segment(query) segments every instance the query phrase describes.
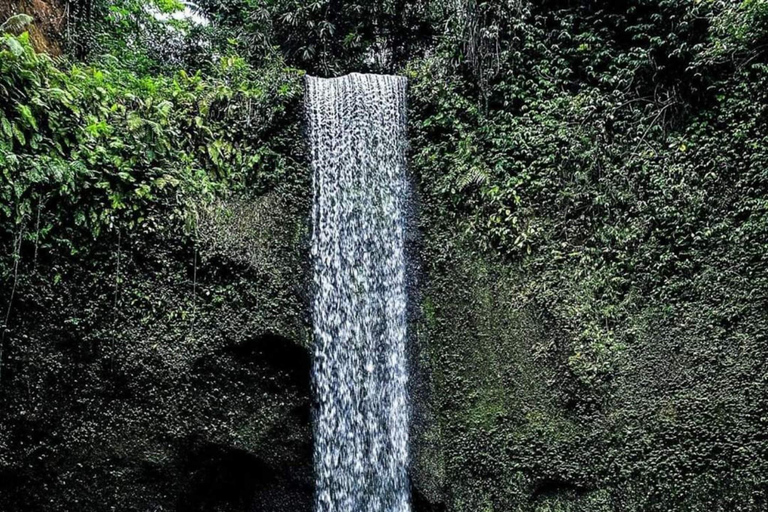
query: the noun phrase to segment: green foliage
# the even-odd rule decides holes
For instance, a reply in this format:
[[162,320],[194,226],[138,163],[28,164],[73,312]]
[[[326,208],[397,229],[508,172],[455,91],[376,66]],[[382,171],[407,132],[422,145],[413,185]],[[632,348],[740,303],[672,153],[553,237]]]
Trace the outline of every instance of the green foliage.
[[352,70],[365,71],[394,71],[408,60],[430,48],[441,27],[449,3],[423,0],[401,0],[336,2],[328,0],[294,0],[280,1],[258,0],[233,0],[217,1],[205,0],[200,3],[206,14],[213,22],[209,32],[213,41],[218,45],[233,44],[253,62],[259,62],[265,57],[279,52],[288,63],[318,75],[329,76],[343,74]]
[[177,0],[94,0],[87,2],[73,2],[71,16],[65,35],[65,43],[71,53],[88,60],[107,54],[120,55],[122,66],[141,74],[176,71],[182,68],[185,61],[195,56],[200,57],[199,47],[206,43],[201,36],[198,24],[189,16],[184,4]]
[[450,510],[538,510],[556,502],[564,510],[762,510],[766,499],[762,484],[768,461],[762,456],[740,458],[736,447],[761,443],[755,425],[765,403],[748,399],[749,388],[762,386],[762,372],[752,370],[765,356],[765,307],[768,174],[768,59],[764,2],[572,2],[550,1],[523,5],[520,17],[503,27],[488,5],[474,22],[489,39],[476,43],[479,67],[458,36],[428,58],[409,62],[411,163],[419,183],[430,306],[426,332],[435,373],[435,408],[440,412],[446,463],[445,488]]
[[[628,342],[629,332],[616,333],[636,304],[670,285],[670,276],[683,275],[704,262],[707,240],[733,228],[745,210],[752,210],[755,198],[742,195],[746,187],[765,194],[765,178],[753,162],[768,162],[764,148],[765,84],[764,26],[755,23],[765,10],[763,1],[726,9],[720,4],[695,7],[662,1],[654,12],[634,8],[614,14],[576,9],[551,12],[531,10],[529,21],[519,27],[518,41],[499,54],[501,70],[480,96],[439,57],[411,65],[414,166],[421,174],[423,191],[438,210],[437,218],[450,218],[485,247],[545,272],[556,262],[553,279],[564,269],[581,276],[582,285],[572,298],[543,289],[542,297],[576,329],[577,339],[570,359],[573,371],[587,382],[597,385],[607,382],[616,359]],[[739,42],[750,61],[725,70],[711,59],[724,44],[723,38]],[[702,16],[711,21],[710,35],[690,28]],[[725,189],[722,168],[741,169]],[[754,27],[749,34],[734,24],[733,17]],[[741,243],[757,243],[759,233],[752,233]],[[713,106],[694,115],[697,105]]]
[[16,32],[21,30],[28,25],[33,21],[32,17],[26,14],[17,14],[12,16],[0,25],[0,32]]
[[730,61],[740,66],[744,65],[760,55],[764,50],[764,46],[768,41],[768,3],[763,0],[743,0],[739,2],[716,2],[717,10],[712,20],[712,40],[704,55],[706,60],[710,62],[726,62]]
[[263,191],[269,190],[289,172],[290,161],[275,155],[266,139],[279,146],[282,142],[274,126],[301,94],[299,72],[282,69],[277,63],[256,73],[238,57],[223,57],[212,76],[190,75],[182,71],[172,76],[141,77],[126,69],[114,57],[105,57],[96,65],[71,65],[34,52],[26,34],[19,37],[4,35],[0,41],[0,167],[3,173],[0,185],[0,224],[5,238],[21,230],[36,247],[65,246],[74,254],[87,246],[87,237],[97,237],[104,230],[156,230],[161,219],[167,216],[186,217],[195,204],[246,186]]

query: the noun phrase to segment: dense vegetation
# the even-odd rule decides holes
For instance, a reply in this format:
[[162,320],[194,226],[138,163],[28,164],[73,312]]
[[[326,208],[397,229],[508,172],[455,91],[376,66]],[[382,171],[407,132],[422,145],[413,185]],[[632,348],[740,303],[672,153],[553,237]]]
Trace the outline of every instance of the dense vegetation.
[[[421,318],[415,327],[424,377],[418,391],[419,427],[415,433],[414,490],[418,505],[456,511],[547,510],[763,510],[768,502],[765,371],[768,344],[768,2],[711,0],[381,1],[204,1],[198,6],[201,20],[175,15],[185,7],[172,1],[112,0],[70,4],[73,15],[66,32],[49,34],[67,56],[53,58],[32,49],[24,16],[6,21],[0,45],[0,213],[3,336],[0,346],[0,422],[16,426],[0,434],[0,476],[26,465],[29,446],[55,445],[41,425],[24,439],[24,390],[41,397],[48,388],[42,376],[74,377],[62,361],[57,370],[40,370],[63,350],[56,338],[69,337],[88,355],[79,365],[121,357],[122,328],[148,341],[124,349],[160,366],[136,387],[136,398],[182,366],[171,354],[186,353],[201,340],[219,351],[221,338],[306,341],[303,307],[309,182],[301,135],[301,74],[332,75],[353,71],[402,73],[410,78],[411,169],[420,195]],[[38,399],[42,425],[81,415],[76,406]],[[201,415],[190,419],[179,412],[176,437],[202,436]],[[286,416],[247,409],[257,424],[282,424]],[[263,440],[252,426],[245,449],[258,454]],[[31,493],[50,484],[37,476],[25,481]],[[223,427],[212,438],[225,445],[233,434]],[[119,311],[115,325],[105,316],[104,303]],[[94,378],[72,388],[83,393],[100,382]],[[63,296],[71,301],[60,315],[51,313]],[[153,408],[173,396],[168,384]],[[151,354],[159,342],[166,354],[157,361]],[[189,357],[224,357],[195,349]],[[29,498],[2,488],[18,504]],[[258,389],[274,394],[266,376]],[[263,460],[293,460],[294,452]],[[177,473],[195,466],[175,461]],[[220,510],[243,510],[232,500]],[[309,399],[292,393],[286,404]],[[243,406],[238,397],[220,406]],[[158,314],[168,320],[147,328]],[[219,392],[191,387],[203,396]],[[161,503],[187,503],[174,496]]]

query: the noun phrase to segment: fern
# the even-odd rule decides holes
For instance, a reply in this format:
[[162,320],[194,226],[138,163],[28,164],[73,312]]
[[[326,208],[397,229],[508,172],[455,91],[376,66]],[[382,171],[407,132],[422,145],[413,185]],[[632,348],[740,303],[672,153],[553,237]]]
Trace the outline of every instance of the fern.
[[485,184],[489,181],[489,176],[486,170],[482,167],[472,166],[469,170],[458,178],[457,185],[459,190],[463,190],[471,186],[481,186]]
[[33,21],[33,17],[26,14],[20,13],[12,16],[1,25],[0,26],[0,32],[7,32],[16,33],[20,32],[28,25]]

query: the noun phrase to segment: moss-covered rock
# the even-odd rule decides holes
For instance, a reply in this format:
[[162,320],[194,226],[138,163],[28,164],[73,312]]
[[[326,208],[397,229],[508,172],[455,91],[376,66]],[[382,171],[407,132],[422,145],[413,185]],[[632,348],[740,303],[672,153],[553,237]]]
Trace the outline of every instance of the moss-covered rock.
[[[436,420],[426,430],[417,432],[415,444],[430,447],[417,450],[416,473],[430,475],[423,484],[432,506],[442,503],[449,510],[591,511],[634,510],[759,510],[763,507],[767,464],[762,436],[764,398],[762,362],[765,358],[763,314],[759,303],[742,302],[738,320],[724,328],[715,320],[729,301],[712,303],[710,297],[684,301],[674,307],[649,299],[626,321],[632,342],[615,358],[607,383],[585,380],[573,360],[578,357],[580,332],[557,307],[542,301],[542,286],[547,280],[521,266],[505,264],[476,251],[461,237],[438,230],[427,229],[427,255],[432,257],[424,288],[423,316],[418,328],[420,343],[425,344],[432,387],[430,406]],[[558,270],[561,281],[548,284],[568,304],[587,286],[577,275]],[[732,281],[730,291],[737,297],[740,287],[758,294],[760,282],[738,285]]]
[[[197,242],[171,225],[159,234],[144,233],[97,244],[88,261],[30,262],[22,267],[5,346],[5,362],[0,397],[2,402],[0,448],[0,498],[6,510],[272,510],[310,510],[312,497],[309,334],[306,303],[306,212],[299,197],[293,206],[275,195],[224,201],[210,207],[199,229]],[[246,219],[254,229],[241,239],[234,219]],[[253,220],[261,215],[273,220],[260,224]],[[246,203],[253,217],[245,217],[241,209]]]

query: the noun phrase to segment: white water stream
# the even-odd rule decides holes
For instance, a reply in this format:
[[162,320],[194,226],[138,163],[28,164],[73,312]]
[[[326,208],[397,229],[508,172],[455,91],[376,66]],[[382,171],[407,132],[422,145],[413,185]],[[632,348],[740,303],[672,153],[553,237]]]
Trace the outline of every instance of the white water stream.
[[318,404],[315,419],[316,512],[411,512],[407,473],[408,455],[408,421],[406,343],[406,267],[404,249],[406,175],[405,79],[401,77],[363,74],[353,74],[333,79],[308,78],[306,103],[314,180],[313,235],[312,246],[315,292],[313,307],[315,344],[313,376]]

